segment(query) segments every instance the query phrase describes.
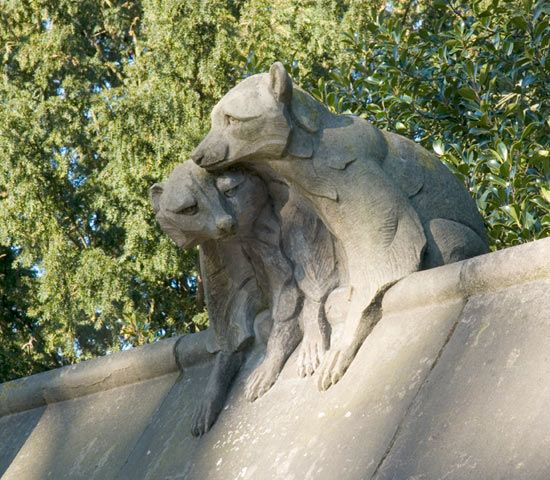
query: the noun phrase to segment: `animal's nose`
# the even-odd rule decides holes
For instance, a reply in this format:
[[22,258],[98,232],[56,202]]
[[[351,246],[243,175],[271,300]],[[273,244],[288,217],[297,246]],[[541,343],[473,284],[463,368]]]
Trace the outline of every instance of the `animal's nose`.
[[219,230],[224,232],[226,233],[230,233],[234,230],[235,224],[231,216],[227,215],[222,217],[221,217],[216,220],[216,225]]
[[200,166],[204,158],[204,154],[197,148],[191,155],[191,158],[193,162]]

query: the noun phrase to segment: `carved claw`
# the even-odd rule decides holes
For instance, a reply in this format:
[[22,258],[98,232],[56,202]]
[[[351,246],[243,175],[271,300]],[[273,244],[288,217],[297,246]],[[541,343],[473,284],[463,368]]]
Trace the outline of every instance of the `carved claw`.
[[245,397],[252,402],[264,395],[272,386],[275,382],[279,374],[279,369],[276,368],[264,362],[259,366],[256,369],[251,375],[247,383],[245,390]]
[[349,348],[347,349],[339,349],[329,350],[323,361],[319,370],[318,387],[322,391],[326,390],[337,383],[343,376],[354,358],[354,353],[353,349]]
[[304,338],[300,347],[297,360],[298,368],[298,374],[302,377],[311,376],[317,369],[325,353],[324,343],[321,338],[315,339],[310,339]]
[[208,432],[216,420],[221,409],[216,399],[204,399],[197,408],[194,414],[192,423],[191,432],[193,436],[198,437]]

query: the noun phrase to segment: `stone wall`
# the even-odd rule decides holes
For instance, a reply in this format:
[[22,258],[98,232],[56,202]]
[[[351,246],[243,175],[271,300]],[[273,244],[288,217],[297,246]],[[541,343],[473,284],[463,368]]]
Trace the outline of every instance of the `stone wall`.
[[327,392],[317,392],[315,378],[300,379],[292,357],[274,387],[254,404],[244,400],[243,386],[247,376],[262,357],[262,350],[253,351],[233,386],[227,405],[211,431],[199,439],[190,436],[191,415],[208,377],[210,365],[206,363],[179,373],[173,355],[174,339],[0,385],[0,474],[3,479],[224,479],[395,479],[511,479],[548,480],[550,476],[550,238],[411,275],[397,284],[384,296],[383,317],[365,342],[345,377]]

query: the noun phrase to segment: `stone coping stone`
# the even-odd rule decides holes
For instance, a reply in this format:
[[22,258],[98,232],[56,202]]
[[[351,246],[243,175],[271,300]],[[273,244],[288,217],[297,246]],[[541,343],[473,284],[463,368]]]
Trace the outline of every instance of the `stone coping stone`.
[[434,269],[415,273],[397,283],[384,297],[382,318],[360,350],[352,366],[341,382],[326,392],[318,393],[314,378],[301,379],[296,372],[295,360],[292,356],[272,390],[252,404],[243,399],[244,382],[263,354],[257,346],[237,377],[224,410],[211,432],[197,440],[189,435],[192,413],[204,388],[211,364],[204,363],[178,373],[173,351],[175,338],[0,385],[0,477],[10,479],[72,478],[191,479],[383,479],[550,478],[550,424],[548,375],[550,371],[550,304],[550,238]]
[[470,299],[461,315],[455,331],[421,391],[413,403],[391,444],[388,454],[380,468],[375,480],[410,479],[489,479],[550,480],[550,279],[518,285],[496,292],[479,295]]
[[0,418],[0,479],[5,480],[18,480],[73,479],[100,480],[115,479],[135,445],[160,407],[177,378],[179,373],[173,373],[138,382],[55,403]]
[[172,478],[224,480],[228,478],[251,479],[350,479],[369,478],[375,471],[408,408],[431,369],[463,307],[463,302],[459,299],[386,316],[382,328],[376,327],[366,341],[348,372],[340,382],[326,392],[318,392],[314,378],[300,378],[297,373],[296,355],[292,356],[273,388],[254,403],[247,402],[243,393],[246,379],[261,358],[261,352],[256,352],[238,376],[224,410],[211,432],[197,440],[189,435],[194,406],[189,398],[199,399],[207,379],[208,367],[192,368],[167,396],[163,411],[156,415],[145,434],[141,437],[119,478],[167,479]]
[[6,415],[62,401],[161,376],[178,370],[173,350],[178,337],[174,337],[136,348],[93,359],[77,364],[56,369],[0,384],[0,417]]

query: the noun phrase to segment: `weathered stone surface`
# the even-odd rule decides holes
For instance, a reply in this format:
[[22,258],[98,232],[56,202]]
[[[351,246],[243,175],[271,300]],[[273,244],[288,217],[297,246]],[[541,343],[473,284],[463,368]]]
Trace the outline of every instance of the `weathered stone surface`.
[[145,346],[138,350],[132,350],[90,360],[75,366],[69,366],[3,384],[0,390],[0,416],[34,408],[45,404],[58,402],[110,389],[122,385],[134,383],[177,371],[177,365],[173,353],[174,345],[177,339],[173,338],[159,344]]
[[[142,437],[123,474],[123,478],[133,479],[150,466],[145,479],[174,478],[185,472],[182,478],[197,479],[257,478],[276,479],[336,478],[343,473],[346,478],[362,478],[375,469],[407,408],[440,350],[462,307],[462,300],[456,300],[440,305],[434,305],[405,314],[395,314],[384,319],[382,328],[376,327],[365,343],[347,376],[333,389],[323,394],[319,393],[314,382],[300,378],[291,360],[270,392],[252,404],[244,398],[244,386],[246,379],[260,359],[258,354],[251,358],[236,381],[225,408],[211,431],[199,441],[190,441],[189,402],[193,392],[201,392],[205,381],[205,366],[190,370],[186,379],[171,392],[164,404],[164,411],[155,418],[147,434]],[[150,450],[152,461],[144,454]],[[339,458],[336,463],[328,458]]]
[[18,456],[20,451],[27,441],[33,432],[37,424],[45,411],[45,407],[43,406],[12,415],[8,415],[0,417],[0,478],[5,478],[1,475],[14,463],[19,462]]
[[550,320],[550,278],[549,280],[515,286],[496,292],[477,296],[471,299],[462,313],[454,334],[400,429],[390,453],[382,465],[377,480],[403,479],[482,479],[547,480],[550,476]]
[[[308,479],[333,480],[478,479],[550,479],[550,416],[549,405],[550,343],[550,238],[462,262],[412,274],[389,290],[382,303],[383,317],[366,340],[346,376],[328,392],[318,393],[314,378],[300,378],[291,358],[274,387],[254,404],[245,400],[244,387],[248,376],[261,360],[262,348],[256,348],[233,384],[226,406],[212,430],[198,439],[190,435],[193,410],[208,380],[212,365],[207,362],[177,374],[172,352],[173,340],[115,355],[98,370],[97,364],[90,370],[88,361],[73,368],[82,372],[63,396],[41,396],[36,409],[23,409],[25,395],[35,395],[32,385],[63,376],[67,380],[66,368],[0,386],[0,477],[9,479],[29,480],[49,478],[100,479]],[[120,365],[135,373],[133,365],[147,365],[147,358],[157,359],[157,377],[124,379]],[[116,382],[106,382],[111,367]],[[100,391],[92,387],[101,378]],[[17,402],[19,408],[10,408],[10,401]],[[17,397],[6,392],[18,390]]]
[[89,395],[51,404],[45,410],[44,407],[7,417],[10,429],[2,432],[2,437],[17,439],[24,434],[18,430],[18,422],[11,418],[20,419],[28,431],[34,421],[35,426],[25,439],[19,438],[19,449],[2,476],[2,480],[48,479],[104,479],[115,478],[137,440],[143,432],[179,374],[173,373],[144,382],[134,383]]

